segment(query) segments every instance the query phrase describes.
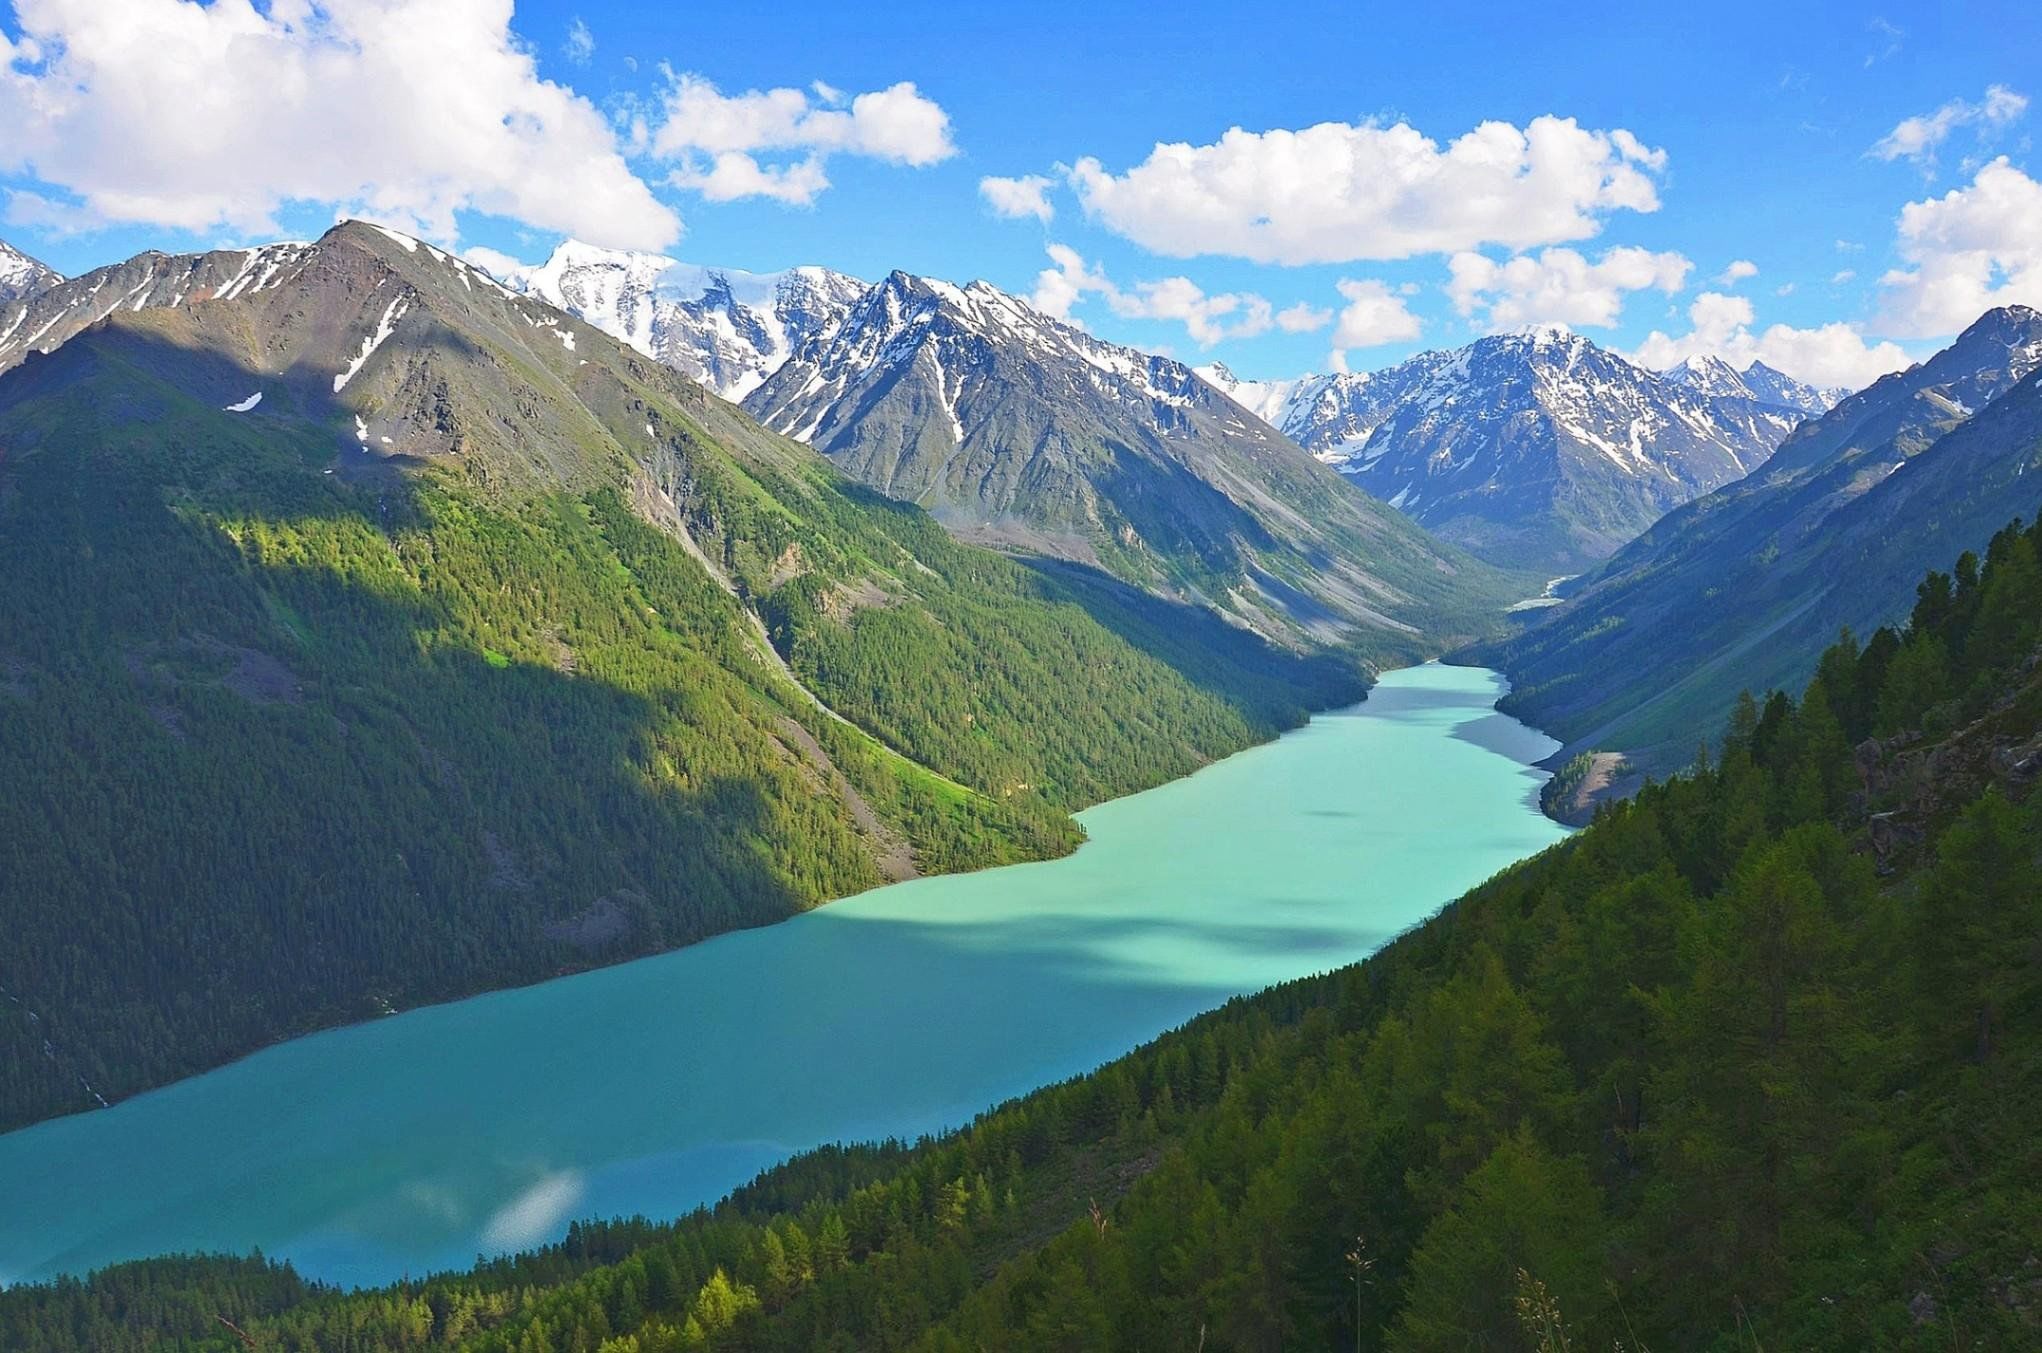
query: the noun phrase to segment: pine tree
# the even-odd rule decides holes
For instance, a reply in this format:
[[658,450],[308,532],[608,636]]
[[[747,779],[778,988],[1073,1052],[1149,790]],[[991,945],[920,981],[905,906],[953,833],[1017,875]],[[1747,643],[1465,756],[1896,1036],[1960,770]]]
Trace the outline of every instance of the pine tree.
[[1923,884],[1915,936],[1923,999],[1931,1028],[1946,1031],[1945,1048],[1961,1045],[1980,1063],[1989,1060],[1995,1051],[2008,1000],[2035,979],[2042,962],[2042,871],[2037,868],[2035,843],[2019,811],[1994,789],[1965,811],[1950,827],[1939,845],[1936,866]]
[[1406,1285],[1407,1302],[1390,1346],[1418,1350],[1449,1348],[1527,1349],[1515,1302],[1518,1270],[1535,1272],[1558,1304],[1581,1329],[1594,1329],[1593,1313],[1602,1307],[1603,1246],[1606,1234],[1599,1194],[1581,1160],[1553,1158],[1527,1130],[1509,1135],[1464,1183],[1455,1201],[1427,1228],[1413,1256]]

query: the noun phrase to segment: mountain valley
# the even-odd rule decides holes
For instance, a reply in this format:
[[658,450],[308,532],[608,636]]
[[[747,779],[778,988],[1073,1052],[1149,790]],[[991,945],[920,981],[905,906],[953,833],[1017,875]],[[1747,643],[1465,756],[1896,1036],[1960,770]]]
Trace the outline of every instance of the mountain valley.
[[[426,244],[352,223],[311,244],[182,259],[157,255],[45,292],[68,339],[0,376],[0,549],[7,575],[0,759],[7,785],[0,879],[16,940],[7,992],[35,1015],[3,1021],[9,1122],[105,1102],[311,1027],[655,950],[789,914],[888,878],[1062,853],[1077,843],[1069,810],[1178,775],[1363,693],[1366,675],[1353,659],[1274,649],[1234,626],[1096,577],[1062,577],[954,543],[922,513],[869,493],[680,376]],[[205,990],[244,992],[231,1007],[195,1000]]]
[[609,0],[0,0],[0,1353],[1364,1353],[2042,1348],[2042,155],[2034,138],[2042,7],[1999,4],[1959,22],[1839,4],[1593,9],[1527,18],[1420,7],[866,6],[645,6]]

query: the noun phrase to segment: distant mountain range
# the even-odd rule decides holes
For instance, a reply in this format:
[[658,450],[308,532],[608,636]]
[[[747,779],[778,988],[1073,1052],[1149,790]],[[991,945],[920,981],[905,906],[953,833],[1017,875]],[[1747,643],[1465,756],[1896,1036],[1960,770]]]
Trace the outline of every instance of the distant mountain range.
[[1565,330],[1546,328],[1483,338],[1460,349],[1428,352],[1382,371],[1311,376],[1292,381],[1243,382],[1221,365],[1200,369],[1206,379],[1329,463],[1440,535],[1492,561],[1562,575],[1591,567],[1678,504],[1739,478],[1760,464],[1807,413],[1825,408],[1827,396],[1757,363],[1742,374],[1713,358],[1658,375]]
[[873,286],[813,267],[768,275],[733,273],[570,243],[510,285],[548,299],[736,401],[772,429],[813,445],[846,471],[884,493],[925,507],[961,538],[1097,568],[1166,598],[1194,602],[1284,642],[1355,642],[1384,655],[1406,651],[1451,611],[1469,633],[1524,585],[1440,544],[1315,462],[1281,434],[1231,405],[1180,363],[1102,341],[980,281],[966,287],[896,272]]
[[1822,415],[1853,391],[1842,388],[1818,389],[1756,360],[1740,370],[1721,358],[1704,353],[1687,359],[1660,373],[1662,378],[1710,397],[1739,400],[1763,407],[1792,409],[1808,415]]
[[1863,639],[1876,627],[1905,619],[1923,571],[1983,545],[2009,518],[2035,516],[2042,489],[2042,430],[2042,313],[2016,305],[1987,312],[1944,351],[1906,371],[1890,375],[1798,428],[1758,473],[1675,510],[1582,581],[1521,636],[1475,653],[1514,679],[1508,708],[1578,747],[1618,749],[1659,770],[1682,761],[1716,728],[1739,690],[1793,689],[1808,677],[1821,650],[1847,625]]
[[868,288],[866,282],[822,268],[803,267],[767,274],[699,267],[658,255],[605,250],[569,239],[538,268],[508,272],[506,284],[567,310],[649,356],[666,363],[729,401],[739,402],[777,369],[800,343],[835,324]]
[[[875,488],[925,505],[961,535],[1093,563],[1166,594],[1198,598],[1263,630],[1328,630],[1395,612],[1397,598],[1370,591],[1382,581],[1401,593],[1418,578],[1384,579],[1386,526],[1363,526],[1366,576],[1324,587],[1261,556],[1259,534],[1308,553],[1324,544],[1297,538],[1298,522],[1275,519],[1230,477],[1270,458],[1251,422],[1207,408],[1178,363],[1102,342],[980,282],[967,288],[899,273],[873,286],[817,267],[756,276],[568,242],[543,265],[505,278],[677,368],[786,433],[811,442]],[[1564,330],[1540,329],[1424,354],[1383,371],[1245,383],[1217,364],[1196,373],[1271,427],[1442,538],[1496,564],[1550,578],[1591,568],[1676,505],[1748,474],[1803,419],[1836,399],[1758,362],[1739,370],[1707,356],[1655,374]],[[1284,475],[1308,521],[1329,500],[1324,482],[1292,467]],[[1220,522],[1207,489],[1254,520],[1252,530]],[[1156,479],[1139,466],[1152,451],[1177,468]],[[1166,515],[1193,524],[1191,538],[1155,528]],[[1269,578],[1306,594],[1303,607],[1269,591]],[[1116,442],[1122,449],[1072,444],[1070,430]],[[1368,511],[1345,503],[1329,525]]]
[[1178,362],[1101,341],[981,281],[965,287],[896,272],[863,296],[837,325],[810,338],[744,404],[768,426],[807,442],[881,492],[923,505],[962,536],[1098,566],[1160,594],[1195,599],[1274,637],[1294,633],[1334,641],[1352,633],[1412,633],[1425,615],[1478,596],[1503,599],[1509,587],[1476,562],[1440,545],[1320,464],[1267,424],[1244,414]]

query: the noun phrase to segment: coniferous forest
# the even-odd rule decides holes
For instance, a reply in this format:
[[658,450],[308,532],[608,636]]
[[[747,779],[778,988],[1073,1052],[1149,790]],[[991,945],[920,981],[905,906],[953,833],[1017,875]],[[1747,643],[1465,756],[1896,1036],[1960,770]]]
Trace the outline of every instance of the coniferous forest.
[[349,1295],[258,1259],[165,1258],[0,1294],[0,1345],[53,1349],[472,1349],[596,1353],[708,1349],[1484,1348],[2017,1347],[2042,1329],[2042,1163],[2032,1129],[2042,1094],[2042,680],[2042,528],[2016,526],[1921,585],[1909,625],[1832,646],[1805,692],[1742,701],[1722,739],[1683,774],[1603,811],[1584,833],[1498,876],[1366,962],[1235,1002],[1088,1076],[1026,1096],[939,1140],[831,1149],[795,1158],[714,1208],[671,1224],[628,1221],[578,1225],[563,1245],[426,1281]]

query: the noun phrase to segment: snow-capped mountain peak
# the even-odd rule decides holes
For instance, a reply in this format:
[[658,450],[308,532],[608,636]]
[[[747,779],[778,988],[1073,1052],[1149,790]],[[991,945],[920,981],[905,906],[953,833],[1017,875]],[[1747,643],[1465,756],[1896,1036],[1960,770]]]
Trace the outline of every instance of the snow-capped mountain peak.
[[1746,400],[1754,404],[1819,416],[1850,392],[1817,389],[1755,359],[1740,370],[1719,356],[1704,353],[1694,355],[1660,373],[1666,381],[1718,399]]
[[14,248],[4,241],[0,241],[0,305],[27,300],[65,280],[61,274]]
[[683,372],[727,399],[740,400],[758,387],[804,340],[833,325],[867,288],[864,282],[823,268],[803,267],[765,274],[687,264],[663,255],[606,249],[571,239],[562,243],[543,264],[503,277],[505,284],[564,309],[642,352]]
[[1359,627],[1397,629],[1405,593],[1383,588],[1383,571],[1395,571],[1415,596],[1438,583],[1435,547],[1406,522],[1342,483],[1264,421],[1180,362],[1102,340],[982,280],[963,285],[895,271],[858,299],[834,327],[812,335],[743,405],[767,427],[810,444],[842,469],[888,495],[924,506],[956,533],[1037,554],[1079,561],[1179,601],[1210,607],[1264,634],[1332,636]]
[[1500,561],[1561,570],[1586,566],[1638,532],[1674,505],[1755,469],[1800,419],[1802,410],[1755,394],[1738,373],[1712,359],[1694,361],[1681,379],[1654,375],[1565,327],[1546,325],[1484,337],[1459,349],[1427,352],[1379,372],[1313,376],[1279,384],[1244,382],[1211,368],[1204,377],[1376,494],[1449,538]]

